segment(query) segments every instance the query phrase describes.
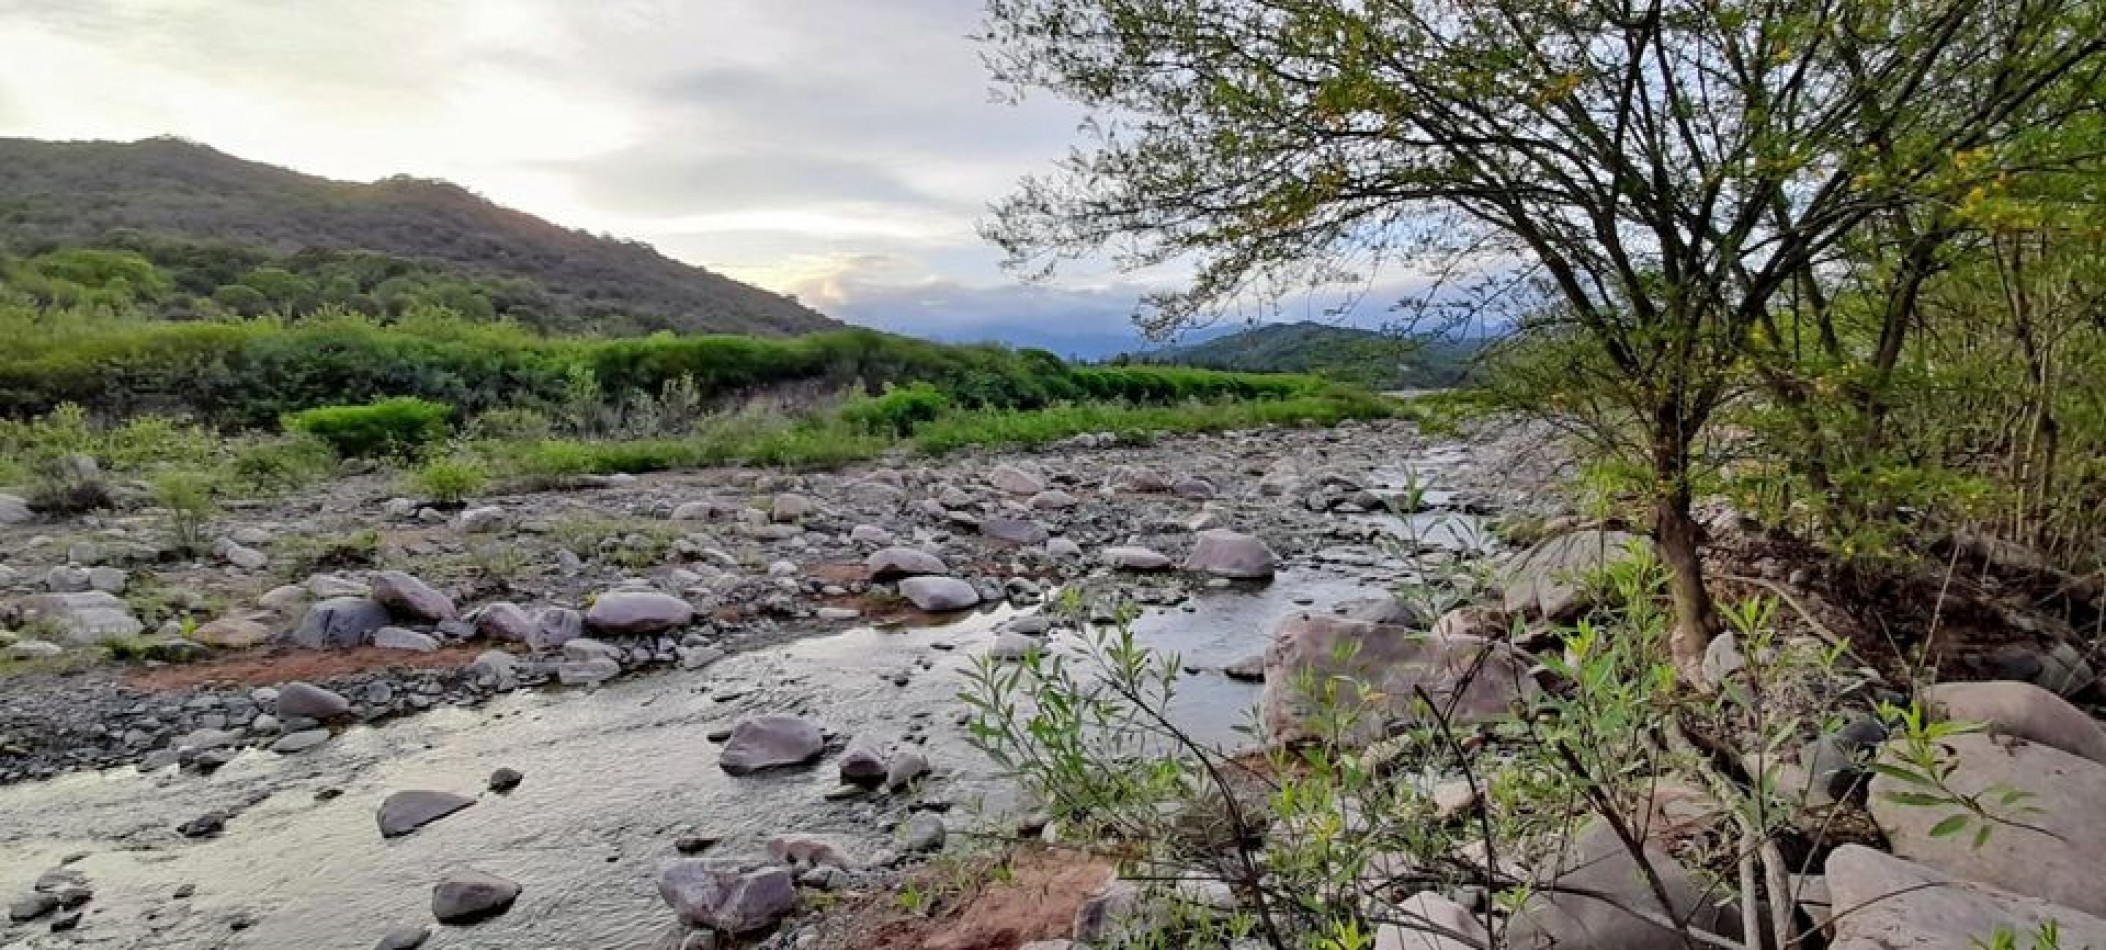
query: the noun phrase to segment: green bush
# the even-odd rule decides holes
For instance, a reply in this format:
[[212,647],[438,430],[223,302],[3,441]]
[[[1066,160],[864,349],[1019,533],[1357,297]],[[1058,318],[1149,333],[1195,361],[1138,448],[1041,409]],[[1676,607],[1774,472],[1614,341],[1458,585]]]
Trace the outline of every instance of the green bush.
[[151,484],[154,503],[166,511],[174,548],[193,557],[205,551],[208,521],[217,510],[215,498],[217,487],[209,475],[194,470],[172,469],[156,475]]
[[448,505],[460,503],[487,488],[491,478],[481,463],[471,458],[452,457],[431,460],[419,467],[410,477],[410,484],[429,501]]
[[866,433],[901,437],[910,436],[920,425],[935,420],[950,408],[950,401],[933,386],[927,383],[916,383],[909,386],[889,389],[882,396],[852,401],[840,409],[841,418],[854,427]]
[[329,444],[315,437],[298,434],[243,442],[235,450],[229,466],[234,484],[252,492],[267,494],[295,490],[326,477],[336,466],[338,458]]
[[449,406],[415,397],[398,397],[358,406],[330,406],[293,413],[284,420],[285,428],[319,438],[345,457],[371,457],[395,454],[413,454],[445,438],[448,433]]

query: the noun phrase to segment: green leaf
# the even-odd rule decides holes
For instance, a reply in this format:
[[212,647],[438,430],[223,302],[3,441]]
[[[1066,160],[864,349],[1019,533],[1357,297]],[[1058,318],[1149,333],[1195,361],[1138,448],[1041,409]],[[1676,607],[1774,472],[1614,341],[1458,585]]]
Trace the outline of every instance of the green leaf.
[[1966,827],[1969,821],[1969,816],[1965,814],[1954,814],[1940,821],[1932,827],[1928,833],[1930,837],[1935,838],[1949,837],[1958,833]]

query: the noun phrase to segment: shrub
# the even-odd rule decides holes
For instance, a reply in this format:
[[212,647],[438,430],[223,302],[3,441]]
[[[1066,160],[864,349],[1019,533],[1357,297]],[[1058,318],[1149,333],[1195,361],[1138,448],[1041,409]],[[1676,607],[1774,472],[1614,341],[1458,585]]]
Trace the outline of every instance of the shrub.
[[540,411],[527,408],[492,409],[476,416],[465,426],[465,437],[475,441],[495,440],[502,441],[541,441],[551,437],[554,430],[550,419]]
[[418,468],[410,477],[410,484],[429,501],[447,505],[458,504],[485,489],[490,481],[488,473],[480,462],[467,457],[449,457],[430,460]]
[[114,498],[93,457],[74,454],[53,457],[42,460],[34,468],[27,503],[33,509],[48,516],[68,516],[115,507]]
[[203,473],[189,470],[169,470],[156,475],[151,484],[153,498],[156,504],[167,511],[170,530],[175,547],[188,554],[195,555],[205,550],[207,522],[216,511],[215,486],[212,479]]
[[286,417],[285,428],[318,437],[345,457],[370,457],[394,454],[413,454],[446,437],[451,407],[416,397],[397,397],[359,406],[330,406],[302,411]]
[[329,444],[312,436],[296,435],[248,442],[235,450],[230,466],[235,483],[248,490],[261,493],[289,491],[302,487],[326,476],[334,469],[338,459]]
[[935,420],[951,407],[944,394],[928,383],[916,383],[905,387],[891,388],[881,396],[852,401],[840,410],[841,418],[856,428],[868,433],[901,437],[911,436],[921,424]]

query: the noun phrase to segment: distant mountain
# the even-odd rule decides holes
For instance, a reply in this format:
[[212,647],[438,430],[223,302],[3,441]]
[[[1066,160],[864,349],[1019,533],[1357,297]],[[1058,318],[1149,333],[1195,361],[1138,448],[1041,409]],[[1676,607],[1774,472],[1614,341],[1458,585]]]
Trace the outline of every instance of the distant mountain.
[[1444,388],[1464,382],[1470,371],[1470,361],[1480,347],[1476,342],[1410,337],[1364,329],[1311,322],[1265,324],[1204,341],[1127,355],[1129,361],[1246,371],[1312,373],[1382,389]]
[[161,138],[128,143],[0,139],[0,247],[23,257],[63,247],[136,247],[143,243],[227,247],[271,259],[365,251],[476,282],[518,288],[526,321],[553,330],[674,331],[788,335],[837,328],[840,323],[793,300],[663,256],[647,245],[564,228],[522,212],[503,208],[449,182],[397,177],[368,184],[334,181],[240,159],[191,142]]

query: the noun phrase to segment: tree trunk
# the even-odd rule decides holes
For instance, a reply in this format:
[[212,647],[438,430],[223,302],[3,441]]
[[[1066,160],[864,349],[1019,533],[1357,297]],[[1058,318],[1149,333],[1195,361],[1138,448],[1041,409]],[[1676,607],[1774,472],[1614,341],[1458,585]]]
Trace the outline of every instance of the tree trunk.
[[1708,644],[1719,627],[1715,607],[1706,587],[1699,555],[1700,529],[1692,515],[1685,452],[1656,453],[1655,464],[1660,491],[1655,500],[1654,537],[1660,557],[1668,569],[1673,622],[1669,643],[1672,658],[1682,682],[1701,691],[1711,687],[1702,674],[1702,662]]

